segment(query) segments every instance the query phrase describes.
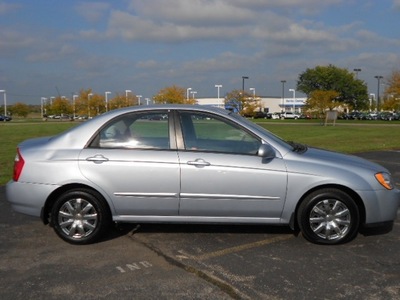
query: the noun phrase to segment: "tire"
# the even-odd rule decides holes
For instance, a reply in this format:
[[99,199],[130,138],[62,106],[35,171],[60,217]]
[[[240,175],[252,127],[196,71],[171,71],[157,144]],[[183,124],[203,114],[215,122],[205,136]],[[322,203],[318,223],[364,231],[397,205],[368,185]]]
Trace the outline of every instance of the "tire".
[[88,244],[99,240],[101,236],[103,236],[109,228],[111,221],[109,210],[102,197],[97,193],[88,189],[76,189],[65,192],[55,202],[51,211],[51,224],[54,230],[60,238],[72,244]]
[[305,198],[298,209],[297,216],[298,223],[304,237],[310,242],[318,244],[329,244],[329,245],[345,243],[353,239],[357,235],[359,226],[359,211],[357,206],[353,199],[346,193],[337,189],[321,189],[312,193]]

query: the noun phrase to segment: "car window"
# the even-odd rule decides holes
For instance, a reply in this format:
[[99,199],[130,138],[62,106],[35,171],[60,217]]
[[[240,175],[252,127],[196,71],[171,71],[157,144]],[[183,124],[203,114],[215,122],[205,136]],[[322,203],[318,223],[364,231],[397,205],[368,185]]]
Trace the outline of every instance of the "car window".
[[182,112],[180,115],[181,126],[186,150],[195,151],[204,151],[230,153],[245,154],[256,154],[261,144],[261,140],[257,137],[251,134],[244,129],[235,124],[221,118],[212,115],[194,112]]
[[97,143],[93,143],[93,146],[103,148],[117,148],[140,149],[169,149],[169,139],[168,118],[168,114],[160,112],[161,113],[151,113],[131,114],[125,115],[108,123],[105,127],[100,130]]

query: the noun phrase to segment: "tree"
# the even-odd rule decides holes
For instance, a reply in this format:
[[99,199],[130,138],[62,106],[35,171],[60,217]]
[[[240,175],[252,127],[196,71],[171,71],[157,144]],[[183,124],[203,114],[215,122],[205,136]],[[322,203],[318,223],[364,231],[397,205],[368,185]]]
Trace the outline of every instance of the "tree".
[[192,98],[187,99],[186,90],[183,88],[173,85],[174,86],[167,87],[160,90],[153,98],[156,103],[165,104],[195,104],[196,100]]
[[382,109],[387,110],[399,111],[400,109],[400,70],[394,70],[390,76],[388,77],[387,82],[388,86],[384,93],[386,99],[382,105]]
[[311,93],[306,102],[306,108],[310,110],[315,110],[319,113],[323,113],[327,110],[332,110],[340,105],[337,101],[339,94],[337,91],[330,91],[316,90],[312,92]]
[[20,116],[26,118],[30,111],[29,106],[23,103],[18,102],[8,108],[12,115],[15,115]]
[[75,104],[75,110],[76,114],[81,115],[85,115],[89,117],[92,117],[100,114],[106,111],[105,104],[105,98],[103,95],[97,94],[92,93],[92,89],[84,90],[82,89],[79,94],[79,96],[76,101]]
[[102,95],[98,94],[94,94],[90,97],[89,104],[90,112],[90,116],[95,116],[103,113],[106,111],[105,106],[105,97]]
[[297,90],[298,90],[304,93],[309,97],[313,91],[335,91],[339,94],[335,101],[351,107],[354,110],[361,110],[369,107],[369,103],[367,85],[362,81],[354,77],[354,74],[345,69],[338,68],[332,65],[326,66],[318,66],[313,69],[308,69],[299,75],[299,79],[297,82]]
[[124,95],[119,93],[115,93],[117,94],[109,101],[109,109],[111,110],[120,108],[125,107],[126,107],[129,99]]
[[67,114],[67,115],[72,113],[73,109],[70,102],[66,99],[61,97],[56,97],[53,101],[51,107],[51,113],[57,115],[63,115]]
[[86,116],[84,115],[88,116],[89,114],[89,110],[88,95],[92,93],[92,91],[91,89],[85,90],[81,89],[83,90],[80,90],[79,95],[75,102],[75,111],[77,115]]
[[258,103],[253,96],[246,92],[241,90],[234,90],[230,92],[225,96],[225,103],[227,108],[240,113],[243,115],[250,116],[254,114],[257,109],[259,110],[260,108],[258,104]]
[[400,111],[400,98],[397,98],[393,96],[389,96],[384,102],[381,107],[383,111]]

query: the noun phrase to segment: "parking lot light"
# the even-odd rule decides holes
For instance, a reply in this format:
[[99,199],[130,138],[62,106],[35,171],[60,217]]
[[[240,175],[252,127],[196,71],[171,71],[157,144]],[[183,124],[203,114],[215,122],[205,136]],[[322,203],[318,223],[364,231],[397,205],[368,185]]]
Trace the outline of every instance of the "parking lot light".
[[[7,116],[7,107],[6,94],[6,90],[0,90],[0,92],[4,93],[4,115]],[[4,118],[4,121],[6,121],[6,118]]]
[[379,108],[380,104],[380,80],[384,77],[380,75],[376,75],[378,76],[373,76],[378,80],[377,93],[377,110],[379,113],[380,106]]
[[189,101],[189,92],[193,89],[191,88],[187,88],[187,96],[186,99],[188,103]]
[[296,93],[295,89],[289,89],[290,92],[293,92],[293,114],[295,111],[295,104],[296,100],[295,91]]
[[217,89],[218,103],[218,107],[222,106],[220,104],[220,89],[222,86],[223,85],[217,84],[215,86]]

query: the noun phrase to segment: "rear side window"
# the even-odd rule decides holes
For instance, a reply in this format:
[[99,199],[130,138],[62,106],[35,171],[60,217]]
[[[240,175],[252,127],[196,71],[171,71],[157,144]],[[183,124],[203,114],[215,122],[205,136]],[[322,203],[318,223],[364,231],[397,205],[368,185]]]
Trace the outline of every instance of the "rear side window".
[[137,149],[170,149],[169,135],[168,114],[163,112],[153,112],[149,113],[131,114],[122,116],[108,123],[105,127],[101,129],[97,137],[93,142],[90,147],[103,148]]

